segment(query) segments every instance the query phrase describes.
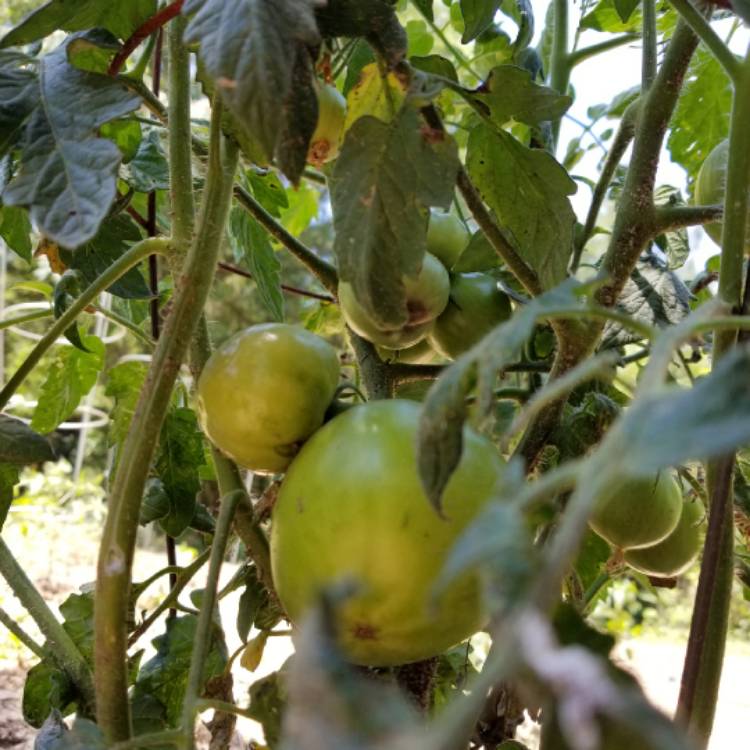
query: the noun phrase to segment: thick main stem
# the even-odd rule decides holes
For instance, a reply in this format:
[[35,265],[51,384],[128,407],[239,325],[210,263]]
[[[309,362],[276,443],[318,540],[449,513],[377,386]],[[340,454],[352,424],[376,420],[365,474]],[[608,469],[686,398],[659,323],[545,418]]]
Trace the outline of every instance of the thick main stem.
[[228,142],[222,143],[220,127],[220,105],[216,102],[212,114],[209,162],[201,214],[196,234],[176,289],[173,308],[155,352],[130,430],[123,446],[110,497],[110,505],[99,551],[95,620],[95,664],[98,722],[110,742],[128,740],[131,730],[127,696],[128,682],[126,658],[127,638],[125,629],[130,588],[130,578],[140,506],[146,479],[175,380],[209,292],[231,200],[233,180],[238,158],[237,148]]
[[[707,468],[709,497],[709,526],[682,678],[677,714],[701,747],[706,747],[711,734],[718,696],[728,624],[729,608],[733,576],[733,505],[732,478],[733,456],[728,456],[709,463]],[[746,124],[750,119],[750,46],[736,81],[730,130],[730,152],[724,210],[719,297],[734,309],[740,311],[743,291],[743,265],[746,240],[746,219],[749,205],[748,188],[750,181],[750,144],[746,136]],[[736,341],[736,331],[729,330],[715,333],[714,364]]]

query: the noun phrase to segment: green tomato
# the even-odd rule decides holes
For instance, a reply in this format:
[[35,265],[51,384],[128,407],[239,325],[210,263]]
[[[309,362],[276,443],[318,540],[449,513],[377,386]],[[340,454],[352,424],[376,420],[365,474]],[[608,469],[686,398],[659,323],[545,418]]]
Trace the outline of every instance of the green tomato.
[[450,298],[447,307],[437,320],[429,338],[430,343],[436,351],[448,358],[454,359],[473,346],[495,327],[509,318],[512,313],[510,301],[507,295],[499,289],[494,278],[484,273],[455,274],[451,280]]
[[242,466],[261,473],[276,473],[284,470],[307,438],[320,427],[339,383],[340,365],[336,350],[324,340],[300,327],[277,322],[252,326],[233,336],[211,355],[200,377],[197,388],[199,417],[205,433],[216,446]]
[[705,513],[704,505],[698,500],[690,501],[684,500],[681,515],[676,528],[663,540],[657,544],[646,548],[625,551],[624,559],[633,568],[647,575],[658,577],[675,577],[685,572],[697,557],[701,546],[701,536],[700,529]]
[[479,576],[474,572],[458,578],[435,598],[434,584],[457,538],[494,495],[504,467],[492,443],[468,427],[464,429],[464,447],[460,464],[450,479],[443,498],[445,518],[441,518],[429,504],[418,477],[415,452],[420,406],[407,400],[374,401],[357,406],[326,424],[307,442],[288,470],[273,510],[270,545],[273,577],[282,605],[293,623],[300,623],[323,589],[348,578],[359,586],[337,611],[337,630],[347,658],[355,664],[383,666],[407,663],[435,656],[474,633],[486,623]]
[[455,264],[470,240],[470,234],[465,224],[454,213],[432,210],[430,216],[427,232],[427,250],[438,258],[449,271]]
[[407,276],[403,277],[408,318],[404,325],[395,329],[385,330],[375,322],[357,300],[352,285],[346,282],[339,282],[338,295],[341,311],[347,325],[359,335],[377,345],[387,349],[402,349],[413,346],[423,339],[431,329],[434,321],[445,308],[448,301],[450,282],[447,272],[440,262],[433,256],[426,252],[421,270],[416,276]]
[[675,530],[682,512],[682,497],[679,487],[668,471],[661,471],[658,475],[645,478],[629,479],[610,489],[598,499],[589,523],[594,531],[616,548],[626,550],[652,546],[659,543]]
[[342,94],[333,86],[326,83],[314,85],[318,102],[318,117],[317,124],[309,145],[307,161],[314,166],[321,167],[326,163],[335,159],[338,155],[343,137],[346,112],[346,101]]
[[[694,188],[694,200],[697,205],[723,205],[725,196],[729,153],[729,140],[724,140],[714,148],[703,163],[698,173]],[[721,246],[723,222],[718,221],[704,225],[704,229],[717,245]],[[748,211],[747,222],[747,232],[745,252],[750,254],[750,211]]]

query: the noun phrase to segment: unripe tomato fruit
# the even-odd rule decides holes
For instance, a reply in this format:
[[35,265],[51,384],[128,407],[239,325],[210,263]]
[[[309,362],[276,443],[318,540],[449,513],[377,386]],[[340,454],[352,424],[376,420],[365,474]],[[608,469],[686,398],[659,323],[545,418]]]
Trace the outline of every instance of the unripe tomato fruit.
[[449,301],[443,313],[439,316],[428,338],[434,349],[450,359],[454,359],[473,346],[495,327],[510,318],[512,312],[509,297],[499,289],[494,278],[485,273],[468,273],[452,275]]
[[647,575],[658,577],[675,577],[685,572],[697,557],[700,550],[700,527],[705,514],[703,504],[697,500],[684,500],[681,515],[676,528],[663,540],[657,544],[646,548],[625,551],[624,559],[633,568]]
[[211,355],[199,379],[197,390],[199,417],[205,433],[218,448],[243,466],[260,473],[277,473],[286,468],[301,445],[323,422],[324,414],[332,400],[339,381],[340,365],[336,350],[324,340],[300,327],[279,323],[253,325],[230,338]]
[[626,550],[652,546],[664,540],[677,526],[682,510],[682,497],[679,487],[668,471],[661,471],[654,477],[628,479],[604,493],[598,500],[589,523],[594,531],[616,548]]
[[308,441],[292,463],[281,486],[272,514],[271,547],[272,572],[280,600],[292,622],[299,623],[324,588],[346,579],[353,580],[359,588],[338,610],[338,631],[345,654],[352,663],[376,666],[396,665],[430,658],[471,635],[486,622],[477,573],[458,578],[433,601],[433,586],[458,535],[493,496],[503,465],[492,443],[466,426],[463,453],[459,466],[449,482],[443,498],[445,519],[441,519],[426,499],[417,474],[415,448],[420,406],[407,400],[373,401],[353,408],[326,424]]
[[337,157],[340,149],[343,133],[346,114],[346,101],[342,94],[332,85],[325,83],[315,84],[315,89],[318,102],[318,118],[316,128],[312,136],[308,150],[308,162],[315,166],[320,167]]
[[[725,196],[729,153],[729,140],[724,140],[713,149],[700,168],[694,187],[694,200],[697,205],[723,205]],[[704,229],[717,245],[721,245],[723,222],[718,221],[703,225]],[[745,252],[750,254],[750,210],[747,217],[746,240]]]
[[420,273],[415,276],[403,276],[408,317],[404,325],[395,329],[385,330],[375,322],[357,300],[352,286],[346,282],[339,282],[338,295],[341,311],[348,326],[358,334],[373,343],[387,349],[403,349],[412,346],[425,338],[439,314],[445,309],[448,299],[450,283],[447,271],[435,257],[426,252]]
[[427,232],[427,250],[438,258],[449,271],[453,267],[467,245],[470,238],[470,234],[464,223],[454,213],[432,210],[430,216]]

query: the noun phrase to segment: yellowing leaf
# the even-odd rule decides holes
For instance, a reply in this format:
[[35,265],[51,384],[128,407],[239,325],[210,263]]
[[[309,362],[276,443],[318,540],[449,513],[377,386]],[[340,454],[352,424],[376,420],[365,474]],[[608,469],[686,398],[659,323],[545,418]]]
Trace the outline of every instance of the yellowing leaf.
[[344,127],[345,131],[349,129],[357,119],[365,115],[373,116],[385,122],[390,122],[398,111],[405,97],[406,87],[395,74],[389,73],[383,77],[377,63],[371,63],[362,69],[359,81],[349,92],[347,96],[347,114]]
[[248,642],[240,658],[240,662],[241,666],[249,671],[255,671],[259,665],[262,659],[266,643],[269,636],[269,631],[261,631],[260,634]]

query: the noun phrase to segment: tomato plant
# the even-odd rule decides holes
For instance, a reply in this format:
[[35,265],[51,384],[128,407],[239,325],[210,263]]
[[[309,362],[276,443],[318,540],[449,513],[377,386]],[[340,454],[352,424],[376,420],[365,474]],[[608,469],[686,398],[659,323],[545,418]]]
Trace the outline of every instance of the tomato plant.
[[[217,750],[239,743],[274,748],[522,748],[541,734],[543,747],[706,749],[713,731],[731,612],[748,593],[750,413],[746,258],[750,167],[747,10],[742,3],[719,4],[549,0],[548,9],[522,0],[327,0],[80,0],[14,0],[0,8],[0,569],[0,621],[28,663],[18,721],[39,730],[33,744],[45,750],[196,746],[199,719]],[[692,613],[674,720],[657,710],[609,656],[614,639],[597,629],[602,611],[616,609],[621,585],[663,611],[666,585]],[[40,581],[37,558],[64,543],[76,561],[93,534],[99,552],[67,574],[49,561],[44,574],[77,580]],[[37,541],[30,511],[53,519],[57,542]],[[254,719],[253,736],[238,737],[237,716]],[[146,544],[163,546],[164,565],[141,553]],[[701,225],[722,249],[707,252]],[[57,609],[52,591],[73,591]]]

